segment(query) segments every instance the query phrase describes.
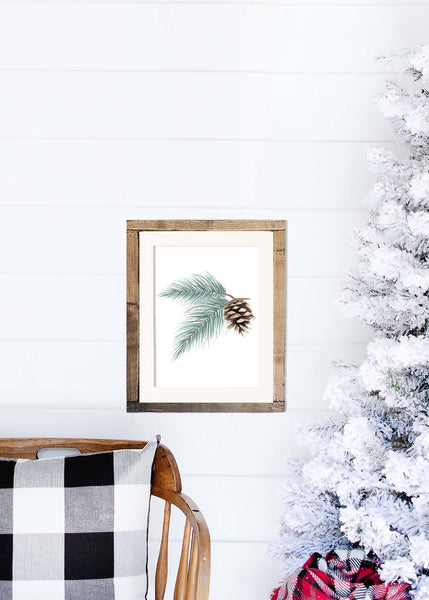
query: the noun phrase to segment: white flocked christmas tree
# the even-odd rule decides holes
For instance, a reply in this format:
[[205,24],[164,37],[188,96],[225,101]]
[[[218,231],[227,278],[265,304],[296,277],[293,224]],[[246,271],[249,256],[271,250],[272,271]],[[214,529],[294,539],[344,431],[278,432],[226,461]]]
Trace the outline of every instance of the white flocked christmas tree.
[[390,66],[411,76],[404,88],[396,82],[388,82],[385,90],[378,100],[380,110],[389,121],[398,137],[408,148],[408,155],[401,160],[382,148],[368,151],[369,164],[377,173],[377,180],[369,193],[370,219],[367,225],[353,233],[353,243],[358,265],[348,278],[340,301],[346,315],[357,317],[374,327],[375,339],[368,344],[366,361],[357,366],[336,364],[336,371],[326,389],[326,397],[334,413],[325,422],[301,427],[298,434],[300,441],[310,450],[310,456],[290,462],[291,474],[280,489],[284,505],[280,537],[271,547],[272,554],[282,560],[282,577],[287,576],[306,561],[313,552],[323,554],[336,547],[357,544],[367,552],[373,552],[382,563],[380,573],[384,581],[403,581],[411,584],[411,597],[417,600],[429,600],[429,92],[429,45],[412,52],[403,52],[388,59]]

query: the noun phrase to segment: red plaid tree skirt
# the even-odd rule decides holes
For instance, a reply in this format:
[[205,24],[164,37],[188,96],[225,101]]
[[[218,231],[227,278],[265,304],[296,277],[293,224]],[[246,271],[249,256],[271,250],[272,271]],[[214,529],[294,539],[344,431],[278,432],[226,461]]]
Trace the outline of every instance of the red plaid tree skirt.
[[381,580],[377,571],[379,563],[368,558],[361,549],[337,549],[330,552],[324,557],[317,553],[313,554],[301,568],[288,577],[282,586],[274,590],[270,600],[409,600],[409,585],[405,583],[386,583]]

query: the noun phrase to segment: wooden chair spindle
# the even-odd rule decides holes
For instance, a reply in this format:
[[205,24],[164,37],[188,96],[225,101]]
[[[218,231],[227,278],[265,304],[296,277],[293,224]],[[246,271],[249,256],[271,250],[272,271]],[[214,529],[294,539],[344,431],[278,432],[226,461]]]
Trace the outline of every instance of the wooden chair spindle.
[[186,521],[181,553],[178,572],[174,593],[174,600],[186,600],[186,590],[188,577],[189,555],[191,532],[191,525],[188,519]]
[[198,545],[197,540],[195,535],[193,533],[192,540],[189,571],[188,579],[187,592],[186,600],[195,600],[197,588],[198,561]]
[[155,579],[155,600],[163,600],[164,598],[167,580],[168,570],[168,542],[170,521],[171,509],[171,503],[166,501],[165,504],[163,526],[162,535],[156,570]]

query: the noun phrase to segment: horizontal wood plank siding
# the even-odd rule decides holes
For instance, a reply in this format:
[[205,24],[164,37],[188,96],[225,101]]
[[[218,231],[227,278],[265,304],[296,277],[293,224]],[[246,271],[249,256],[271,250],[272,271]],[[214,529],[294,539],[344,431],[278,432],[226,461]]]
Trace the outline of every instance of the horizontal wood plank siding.
[[[16,2],[0,5],[0,69],[112,70],[185,71],[267,71],[293,73],[346,72],[377,72],[389,70],[385,64],[374,62],[374,56],[397,45],[406,46],[425,39],[429,14],[429,5],[415,5],[412,12],[407,5],[387,6],[331,5],[272,3],[179,3],[93,3],[72,2],[52,4],[44,2],[31,4]],[[189,23],[198,23],[198,27],[190,27]]]
[[[125,342],[125,275],[69,274],[16,274],[0,274],[0,340],[43,341],[88,341]],[[361,323],[345,318],[334,303],[340,292],[341,278],[310,278],[288,277],[288,305],[287,310],[288,344],[346,344],[350,339],[363,344],[367,339],[367,329]]]
[[[2,92],[0,107],[0,139],[128,139],[163,140],[186,139],[206,140],[310,141],[354,141],[361,142],[394,141],[394,135],[375,109],[374,96],[382,91],[385,76],[378,74],[359,75],[317,74],[281,75],[260,73],[154,72],[30,72],[12,70],[0,72],[0,88]],[[296,117],[305,113],[305,119]]]
[[[145,215],[171,218],[175,216],[172,209],[125,208],[43,207],[0,207],[0,274],[12,273],[24,275],[41,274],[98,275],[125,276],[125,224],[127,219]],[[322,210],[304,211],[299,209],[299,198],[295,198],[296,208],[291,210],[281,210],[271,211],[238,209],[234,211],[212,210],[213,220],[230,215],[232,219],[239,219],[245,216],[258,220],[265,219],[267,214],[279,220],[288,220],[287,240],[289,248],[287,265],[289,277],[343,277],[349,267],[352,255],[347,243],[351,229],[365,222],[368,216],[363,204],[360,210]],[[176,212],[176,218],[181,219],[194,212],[191,207]],[[40,236],[40,228],[44,228],[44,235]]]
[[[0,409],[0,437],[30,436],[35,432],[42,437],[51,437],[53,433],[61,437],[97,437],[104,436],[113,439],[147,439],[157,433],[161,433],[164,444],[174,449],[179,468],[184,475],[211,477],[215,475],[236,477],[240,480],[246,477],[259,477],[261,486],[267,476],[282,477],[285,471],[286,456],[295,456],[303,451],[294,438],[294,429],[297,423],[309,418],[320,419],[327,414],[326,409],[289,409],[287,413],[205,414],[161,414],[154,413],[126,414],[122,407],[104,409],[78,406],[74,408],[52,408],[43,408],[40,402],[35,408],[10,408]],[[201,452],[200,448],[208,438],[213,440],[211,452]],[[239,498],[229,499],[238,503]],[[216,428],[216,437],[212,434]],[[219,494],[225,494],[220,488]]]
[[[198,502],[207,518],[213,539],[212,600],[267,598],[278,579],[278,564],[266,555],[267,542],[276,535],[282,506],[274,490],[284,476],[286,457],[303,453],[293,436],[297,423],[325,417],[329,399],[323,396],[334,360],[359,362],[365,358],[365,344],[372,335],[362,324],[344,319],[334,302],[352,262],[347,232],[367,220],[365,198],[374,176],[366,170],[365,149],[380,144],[398,153],[404,152],[374,105],[391,68],[375,60],[375,55],[426,41],[429,1],[379,0],[309,1],[117,0],[0,0],[0,363],[0,437],[45,436],[147,439],[158,433],[173,450],[183,474],[184,489]],[[126,284],[126,221],[138,219],[252,219],[287,220],[287,411],[279,414],[126,414],[125,409],[126,381],[125,312]],[[173,540],[171,558],[178,557],[180,548]],[[152,530],[150,544],[156,544],[160,534]],[[172,524],[172,537],[179,538],[178,524]]]
[[[58,408],[99,409],[108,408],[122,410],[125,404],[125,342],[81,340],[48,341],[36,339],[32,341],[9,340],[0,342],[0,359],[2,375],[1,386],[0,409],[49,407],[53,409]],[[338,359],[356,361],[363,359],[365,352],[365,345],[361,343],[325,344],[316,345],[311,343],[288,344],[286,394],[288,401],[288,410],[307,410],[327,408],[327,402],[322,397],[332,362]],[[306,375],[307,363],[313,364],[311,378]]]

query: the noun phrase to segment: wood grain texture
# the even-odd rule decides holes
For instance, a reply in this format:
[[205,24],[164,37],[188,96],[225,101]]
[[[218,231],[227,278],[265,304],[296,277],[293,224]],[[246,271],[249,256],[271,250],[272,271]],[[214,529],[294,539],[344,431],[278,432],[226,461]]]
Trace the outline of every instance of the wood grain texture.
[[127,231],[127,402],[137,402],[139,391],[139,240],[137,232]]
[[[198,548],[197,587],[195,600],[206,600],[208,598],[210,579],[211,547],[209,530],[205,521],[204,517],[198,507],[190,497],[182,493],[174,493],[153,488],[153,493],[178,507],[185,515],[187,519],[186,523],[185,532],[186,534],[186,527],[191,529],[193,538]],[[189,578],[189,559],[187,565],[186,582]],[[183,600],[194,600],[186,594]],[[184,538],[185,547],[186,545],[186,539]]]
[[182,548],[174,593],[174,600],[185,600],[189,561],[189,553],[191,542],[191,529],[189,521],[186,521],[183,538]]
[[170,523],[171,511],[171,505],[169,502],[165,502],[163,523],[162,534],[155,576],[155,600],[162,600],[164,599],[168,573],[168,544]]
[[[280,220],[127,220],[127,412],[279,412],[285,409],[285,356],[286,264],[286,221]],[[139,369],[139,251],[138,234],[145,231],[167,232],[208,231],[265,231],[273,233],[273,401],[264,403],[220,402],[164,402],[160,403],[139,401],[139,386],[140,376]]]
[[273,325],[273,402],[281,410],[285,408],[285,350],[286,322],[286,233],[285,228],[273,233]]
[[[132,440],[92,439],[74,438],[0,438],[0,456],[8,458],[17,458],[36,459],[38,450],[42,448],[77,448],[83,453],[103,452],[121,449],[134,449],[143,448],[148,442]],[[153,481],[154,487],[177,493],[181,492],[182,486],[179,470],[175,459],[171,451],[161,443],[156,454]]]
[[217,403],[204,402],[198,403],[194,402],[190,403],[178,402],[164,403],[151,403],[127,402],[127,412],[146,412],[163,413],[167,412],[178,413],[185,413],[189,412],[200,413],[210,413],[208,412],[221,413],[252,412],[258,413],[275,412],[282,412],[285,408],[280,402],[272,403],[236,403],[232,402],[226,403],[221,402]]
[[280,220],[252,220],[248,219],[244,220],[189,220],[184,219],[180,220],[127,220],[127,231],[192,231],[272,231],[283,230],[285,227],[285,222]]
[[187,584],[187,592],[190,600],[194,600],[195,598],[197,586],[198,560],[198,545],[196,541],[195,537],[193,537],[191,547],[189,565],[188,579]]

